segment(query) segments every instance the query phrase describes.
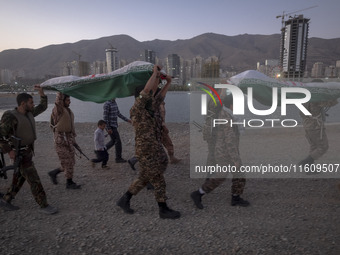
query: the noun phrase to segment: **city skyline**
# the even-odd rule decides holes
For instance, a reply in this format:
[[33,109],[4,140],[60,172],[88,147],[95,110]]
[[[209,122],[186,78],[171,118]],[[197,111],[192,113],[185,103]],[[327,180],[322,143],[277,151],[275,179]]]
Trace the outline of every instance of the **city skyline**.
[[278,1],[274,4],[272,0],[254,1],[250,0],[236,1],[227,1],[217,0],[212,4],[205,1],[183,1],[173,0],[170,5],[161,4],[157,1],[152,0],[141,2],[137,1],[112,1],[102,0],[95,4],[91,1],[63,1],[51,2],[40,0],[32,2],[20,0],[9,2],[4,0],[0,12],[0,21],[3,25],[0,29],[3,39],[0,43],[0,52],[7,49],[29,48],[36,49],[55,44],[72,43],[82,40],[99,38],[113,35],[124,34],[128,35],[139,41],[150,41],[155,39],[168,40],[188,39],[204,33],[216,33],[231,36],[242,34],[279,34],[281,27],[281,17],[276,18],[284,13],[287,17],[302,14],[311,20],[309,37],[318,37],[326,39],[339,38],[340,34],[338,9],[340,9],[340,2],[336,0],[322,0]]

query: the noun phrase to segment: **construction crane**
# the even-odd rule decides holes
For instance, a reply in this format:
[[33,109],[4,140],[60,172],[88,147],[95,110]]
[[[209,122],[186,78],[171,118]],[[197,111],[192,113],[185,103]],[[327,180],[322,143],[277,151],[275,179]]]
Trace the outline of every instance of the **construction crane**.
[[314,6],[313,6],[299,10],[288,13],[284,13],[286,12],[284,10],[282,15],[279,15],[275,17],[277,18],[282,18],[282,27],[284,27],[285,17],[295,13],[303,11],[317,7],[319,6],[316,5]]
[[118,51],[110,42],[106,42],[110,45],[110,49],[116,52],[118,52]]
[[110,45],[111,49],[114,49],[113,45],[109,42],[106,42]]
[[82,55],[74,51],[71,51],[78,56],[78,61],[79,63]]

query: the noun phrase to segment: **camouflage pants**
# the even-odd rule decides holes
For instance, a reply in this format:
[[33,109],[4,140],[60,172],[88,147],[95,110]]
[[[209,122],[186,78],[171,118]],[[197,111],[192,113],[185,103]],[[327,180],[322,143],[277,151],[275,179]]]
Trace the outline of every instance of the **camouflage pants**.
[[74,134],[66,133],[68,134],[59,133],[55,132],[54,134],[55,148],[61,164],[61,171],[63,171],[65,175],[66,179],[72,179],[73,177],[75,161],[75,150],[73,144],[75,141],[73,135]]
[[[138,192],[142,190],[147,184],[149,181],[154,187],[154,192],[155,198],[157,202],[166,202],[166,183],[164,177],[164,172],[167,166],[167,158],[162,157],[155,157],[155,155],[159,155],[161,153],[149,153],[151,154],[139,156],[138,158],[140,166],[139,175],[137,179],[130,185],[128,191],[134,195],[138,194]],[[166,156],[165,152],[161,154],[163,154]]]
[[[207,178],[202,186],[203,191],[207,193],[209,193],[219,186],[220,185],[227,179],[225,178]],[[243,193],[243,191],[246,183],[246,179],[244,178],[232,178],[231,194],[238,195],[244,194]]]
[[320,129],[314,130],[316,129],[307,129],[305,130],[306,134],[306,137],[310,145],[310,151],[309,153],[311,157],[315,160],[319,158],[324,154],[325,154],[328,149],[328,139],[324,128],[321,137],[321,131]]
[[162,127],[162,135],[161,140],[162,138],[162,143],[166,149],[168,153],[169,156],[173,156],[174,154],[174,146],[171,139],[169,135],[169,131],[167,127],[164,124]]
[[33,162],[31,161],[32,155],[26,155],[23,159],[18,172],[13,174],[12,184],[3,198],[9,202],[14,199],[16,195],[20,190],[26,180],[30,186],[32,194],[35,200],[42,208],[48,206],[46,195],[38,174]]
[[216,164],[215,155],[216,138],[216,136],[211,137],[207,142],[208,148],[208,150],[207,163],[205,164],[210,165],[214,165]]

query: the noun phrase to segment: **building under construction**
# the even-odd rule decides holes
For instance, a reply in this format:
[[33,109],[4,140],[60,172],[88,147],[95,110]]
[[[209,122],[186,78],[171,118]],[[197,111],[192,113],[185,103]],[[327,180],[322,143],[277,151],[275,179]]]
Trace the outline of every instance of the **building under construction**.
[[282,74],[284,78],[293,79],[298,79],[303,78],[306,67],[307,51],[308,41],[309,23],[309,19],[303,17],[303,15],[299,15],[284,21],[284,25],[281,30],[280,62],[282,69]]
[[118,54],[117,56],[118,51],[117,49],[111,46],[111,48],[105,50],[106,54],[107,72],[108,73],[109,73],[120,68],[120,64]]

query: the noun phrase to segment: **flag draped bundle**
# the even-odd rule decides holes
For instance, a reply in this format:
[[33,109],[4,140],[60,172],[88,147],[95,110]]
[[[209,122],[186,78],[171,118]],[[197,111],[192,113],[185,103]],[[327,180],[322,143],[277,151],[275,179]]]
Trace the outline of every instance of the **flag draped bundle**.
[[[311,102],[326,101],[336,99],[340,97],[340,82],[325,82],[327,83],[319,82],[307,83],[288,81],[282,81],[277,79],[271,78],[257,71],[252,70],[248,70],[230,78],[231,83],[237,86],[246,94],[249,87],[253,88],[253,96],[256,100],[262,104],[272,106],[272,88],[277,87],[277,88],[294,87],[303,88],[308,89],[311,93]],[[305,97],[301,93],[287,93],[287,98],[298,98]],[[278,101],[280,101],[281,95],[281,91],[282,90],[278,89]]]
[[150,63],[141,61],[135,61],[128,65],[107,74],[100,74],[81,77],[75,76],[63,76],[50,79],[42,83],[41,86],[46,89],[56,90],[82,101],[89,101],[98,103],[102,103],[113,98],[119,98],[128,97],[134,95],[135,88],[141,85],[145,85],[152,74],[153,68],[154,65]]

